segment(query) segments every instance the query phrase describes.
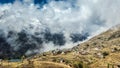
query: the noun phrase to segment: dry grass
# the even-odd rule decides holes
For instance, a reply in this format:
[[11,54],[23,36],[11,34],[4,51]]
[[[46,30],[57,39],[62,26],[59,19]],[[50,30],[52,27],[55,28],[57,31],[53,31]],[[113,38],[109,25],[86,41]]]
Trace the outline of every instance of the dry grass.
[[51,62],[45,61],[29,61],[33,63],[30,63],[27,61],[22,62],[24,63],[20,62],[2,62],[2,65],[1,63],[0,68],[70,68],[70,67],[64,64],[60,63]]
[[[78,46],[75,47],[71,50],[72,51],[65,54],[60,54],[54,55],[50,52],[43,53],[45,54],[43,55],[36,55],[36,57],[31,58],[30,61],[24,60],[24,62],[23,63],[19,62],[13,63],[15,62],[10,62],[8,66],[8,63],[9,62],[3,62],[2,65],[3,66],[7,68],[9,65],[9,68],[11,67],[12,68],[27,68],[26,66],[32,66],[28,68],[32,68],[70,68],[71,65],[71,68],[76,68],[77,65],[77,68],[79,68],[79,64],[83,63],[85,64],[82,64],[83,68],[87,68],[89,64],[90,68],[107,68],[108,63],[109,64],[114,65],[114,68],[117,68],[117,65],[120,64],[120,39],[119,34],[120,34],[119,32],[120,30],[108,30],[108,31],[101,34],[97,36],[96,36],[93,38],[84,43],[83,43]],[[104,56],[105,57],[101,58],[97,56],[97,58],[95,54],[96,54],[99,53],[104,54]],[[83,51],[87,51],[88,53],[89,54],[82,55],[81,52]],[[116,51],[114,52],[112,52],[112,48],[113,49],[115,48]],[[61,62],[61,59],[65,61]],[[77,51],[75,51],[76,49],[77,47]],[[78,63],[76,64],[73,63]],[[109,54],[106,54],[107,53]]]

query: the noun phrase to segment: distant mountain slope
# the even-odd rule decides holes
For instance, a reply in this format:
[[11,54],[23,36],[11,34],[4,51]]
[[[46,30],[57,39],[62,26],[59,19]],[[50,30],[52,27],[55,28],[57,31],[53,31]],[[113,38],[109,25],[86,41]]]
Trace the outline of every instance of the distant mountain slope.
[[109,31],[104,32],[97,36],[96,36],[89,40],[77,46],[72,48],[73,49],[63,50],[56,50],[49,52],[47,52],[33,58],[39,60],[43,61],[47,60],[45,61],[60,62],[61,62],[73,67],[74,67],[74,63],[79,62],[86,64],[88,64],[85,66],[90,66],[92,68],[98,68],[96,67],[100,68],[100,67],[104,68],[104,67],[106,68],[109,63],[110,66],[114,65],[112,66],[116,67],[120,65],[120,59],[119,61],[120,57],[120,31],[119,27],[114,28],[107,30]]
[[[116,27],[112,27],[114,28],[110,29],[107,31],[97,36],[96,36],[88,41],[84,43],[83,43],[78,46],[72,49],[74,49],[78,48],[79,53],[80,52],[87,53],[89,54],[85,55],[86,56],[90,55],[93,59],[96,59],[92,62],[92,59],[91,62],[93,63],[91,63],[89,62],[92,68],[94,67],[95,68],[103,66],[102,68],[106,67],[104,68],[106,68],[107,65],[110,64],[114,65],[115,68],[120,65],[120,59],[119,61],[120,57],[120,29],[119,29],[120,27],[118,26]],[[88,59],[87,57],[86,59]]]
[[[72,48],[72,49],[55,50],[47,52],[45,52],[41,54],[39,54],[33,57],[27,58],[28,63],[29,61],[33,62],[32,65],[36,68],[37,68],[36,64],[40,64],[37,66],[40,66],[42,64],[44,68],[44,64],[46,66],[47,62],[48,62],[52,63],[50,65],[53,64],[52,68],[53,67],[54,68],[54,64],[53,63],[59,63],[61,65],[66,65],[62,67],[59,68],[67,68],[68,65],[68,68],[89,68],[87,67],[94,68],[103,68],[112,67],[117,68],[117,67],[119,68],[120,64],[120,30],[118,26],[117,28],[113,28],[108,30],[109,31],[104,32],[97,36],[96,36],[89,40]],[[25,63],[26,59],[23,61],[23,65],[27,65]],[[46,63],[42,63],[42,62],[46,62]],[[49,66],[48,64],[48,68],[49,68]],[[31,64],[30,62],[29,64]],[[12,67],[12,64],[11,65]],[[55,66],[56,68],[56,65]]]

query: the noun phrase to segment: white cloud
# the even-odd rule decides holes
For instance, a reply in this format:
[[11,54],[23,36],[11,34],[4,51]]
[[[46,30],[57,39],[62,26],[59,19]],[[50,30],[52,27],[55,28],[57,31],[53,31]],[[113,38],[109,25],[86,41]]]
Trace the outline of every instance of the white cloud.
[[[78,0],[74,3],[70,3],[73,1],[61,1],[55,2],[57,1],[51,1],[47,4],[43,5],[43,8],[39,9],[38,9],[39,7],[38,6],[33,4],[33,0],[24,0],[25,4],[21,3],[18,1],[12,4],[6,4],[0,5],[0,29],[4,30],[5,31],[13,30],[17,32],[19,32],[24,29],[28,30],[27,32],[31,33],[29,34],[34,34],[34,32],[40,32],[44,31],[44,29],[48,28],[50,29],[52,33],[56,33],[63,32],[67,42],[71,42],[70,41],[69,35],[72,33],[80,33],[87,32],[92,36],[96,34],[98,34],[102,32],[115,25],[120,24],[120,19],[119,21],[120,15],[120,0],[82,0]],[[52,45],[47,44],[52,47],[48,49],[54,49]],[[30,26],[34,28],[30,29]],[[71,47],[73,46],[71,43]],[[74,4],[74,8],[73,6]]]

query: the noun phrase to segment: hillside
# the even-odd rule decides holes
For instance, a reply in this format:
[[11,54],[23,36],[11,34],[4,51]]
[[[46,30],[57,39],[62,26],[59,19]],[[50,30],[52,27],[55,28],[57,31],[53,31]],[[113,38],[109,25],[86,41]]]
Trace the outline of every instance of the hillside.
[[[24,60],[22,61],[24,62],[9,62],[9,68],[11,66],[13,68],[19,67],[23,68],[27,68],[23,66],[32,66],[28,68],[83,68],[81,67],[86,68],[105,68],[110,67],[119,68],[120,66],[120,59],[119,61],[120,57],[120,30],[118,26],[117,28],[113,28],[108,30],[109,31],[104,32],[97,36],[96,36],[89,40],[72,48],[72,49],[55,50],[51,51],[36,55],[36,56],[28,58]],[[8,66],[6,65],[8,62],[2,62],[1,66]]]

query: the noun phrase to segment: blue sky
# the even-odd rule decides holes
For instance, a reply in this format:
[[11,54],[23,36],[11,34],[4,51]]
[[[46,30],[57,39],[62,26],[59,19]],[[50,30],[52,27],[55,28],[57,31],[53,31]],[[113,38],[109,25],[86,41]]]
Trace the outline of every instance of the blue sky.
[[[47,3],[48,0],[34,0],[34,3],[37,4],[42,4]],[[1,5],[2,4],[7,3],[12,3],[16,0],[0,0]],[[65,0],[54,0],[57,1],[67,1]],[[21,1],[22,1],[23,0],[21,0]]]
[[[1,5],[2,4],[7,3],[12,3],[16,0],[0,0]],[[41,4],[42,2],[42,4],[47,2],[47,0],[34,0],[34,3],[39,4],[37,3]],[[21,1],[22,1],[23,0],[21,0]]]
[[[51,0],[34,0],[35,5],[36,4],[39,4],[40,8],[41,7],[49,1]],[[12,3],[16,0],[0,0],[0,4]],[[66,0],[54,0],[57,1],[68,1]],[[24,0],[19,0],[22,1]]]
[[13,0],[0,0],[0,3],[4,4],[5,3],[13,3],[15,1]]

